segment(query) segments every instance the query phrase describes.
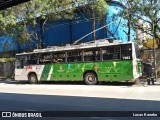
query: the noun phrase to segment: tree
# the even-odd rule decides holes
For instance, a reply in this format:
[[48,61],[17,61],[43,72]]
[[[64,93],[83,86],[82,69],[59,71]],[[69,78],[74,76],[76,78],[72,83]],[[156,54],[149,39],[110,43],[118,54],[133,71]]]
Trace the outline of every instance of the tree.
[[154,45],[153,44],[153,38],[147,38],[145,42],[143,44],[143,49],[153,49],[153,46],[154,46],[156,47],[154,48],[158,48],[158,44],[156,43],[154,43]]
[[[130,8],[129,13],[130,13],[132,17],[131,24],[136,30],[141,30],[142,32],[147,34],[155,38],[155,39],[159,47],[160,45],[160,37],[159,39],[158,35],[160,28],[160,5],[159,0],[135,0],[136,5],[133,6],[135,7]],[[142,22],[142,24],[137,23],[140,19]],[[126,1],[129,3],[134,3],[129,0]],[[128,16],[128,12],[127,14],[124,14],[124,16]],[[144,24],[148,26],[149,27],[144,27]]]
[[127,24],[128,30],[127,31],[123,31],[127,34],[128,38],[128,41],[130,41],[131,33],[131,28],[133,28],[133,22],[134,22],[133,18],[133,14],[135,14],[137,3],[138,5],[139,0],[120,0],[121,4],[124,6],[124,10],[120,13],[120,16],[123,16],[125,20],[126,19],[128,21]]
[[[43,39],[42,41],[42,39],[46,28],[45,27],[45,26],[47,22],[48,21],[60,19],[71,19],[73,16],[73,14],[75,7],[73,7],[73,3],[74,4],[72,0],[44,0],[31,0],[31,1],[12,7],[2,11],[0,11],[0,21],[1,27],[0,25],[1,35],[13,35],[16,40],[21,43],[23,42],[23,43],[27,41],[28,43],[32,40],[30,39],[34,39],[36,40],[37,48],[42,48]],[[41,34],[39,35],[38,36],[37,27],[39,24],[41,21]],[[32,31],[29,31],[27,27],[32,26]]]
[[[80,10],[84,11],[82,12],[90,16],[92,20],[92,31],[95,31],[96,27],[96,22],[101,22],[99,23],[104,24],[104,19],[107,17],[105,17],[107,13],[108,5],[106,1],[107,0],[91,0],[86,2],[88,3],[86,4],[84,4],[84,5],[80,7]],[[96,40],[96,32],[93,32],[92,35],[92,40]],[[78,4],[81,4],[83,0],[77,0]],[[107,27],[106,29],[108,30]]]
[[[50,21],[61,19],[72,19],[75,15],[75,10],[79,7],[88,8],[88,9],[87,13],[90,14],[90,9],[92,12],[92,18],[93,16],[92,22],[93,24],[92,29],[95,30],[95,25],[96,21],[95,20],[95,16],[97,16],[101,19],[106,13],[107,4],[105,0],[95,1],[90,1],[86,4],[87,3],[83,1],[85,0],[76,0],[78,1],[68,0],[31,0],[31,1],[12,7],[2,11],[0,11],[0,24],[1,24],[0,28],[1,32],[0,34],[3,35],[9,35],[14,37],[16,42],[21,45],[27,42],[30,49],[31,49],[31,44],[30,46],[31,41],[36,41],[37,48],[42,48],[43,46],[43,36],[45,32],[48,28],[46,26],[47,22]],[[40,35],[37,30],[37,29],[40,24]],[[95,32],[92,38],[96,39]],[[27,29],[30,27],[31,30]]]

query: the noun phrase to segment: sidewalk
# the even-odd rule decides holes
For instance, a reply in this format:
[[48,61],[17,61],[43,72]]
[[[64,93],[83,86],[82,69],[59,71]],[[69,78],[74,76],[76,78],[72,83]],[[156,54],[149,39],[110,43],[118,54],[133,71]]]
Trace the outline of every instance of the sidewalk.
[[[139,81],[134,84],[136,85],[140,86],[138,85],[148,86],[147,79],[145,78],[139,78]],[[160,78],[156,78],[154,84],[156,85],[160,85]],[[151,85],[152,85],[152,84],[151,83]]]

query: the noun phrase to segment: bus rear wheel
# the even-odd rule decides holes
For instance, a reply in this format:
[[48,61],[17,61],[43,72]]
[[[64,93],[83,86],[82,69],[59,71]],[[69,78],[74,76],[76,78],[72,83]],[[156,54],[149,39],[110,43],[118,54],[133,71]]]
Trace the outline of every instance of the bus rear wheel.
[[38,84],[38,80],[36,74],[33,73],[29,75],[29,80],[30,84]]
[[84,79],[85,83],[88,85],[93,85],[97,84],[98,80],[97,81],[97,77],[94,73],[90,72],[88,73],[86,73]]

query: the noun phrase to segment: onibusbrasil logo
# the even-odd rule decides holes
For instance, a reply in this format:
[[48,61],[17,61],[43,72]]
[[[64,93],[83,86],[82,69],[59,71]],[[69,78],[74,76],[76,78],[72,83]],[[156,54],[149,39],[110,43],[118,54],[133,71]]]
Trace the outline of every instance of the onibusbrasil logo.
[[11,118],[12,117],[42,117],[42,114],[39,112],[2,112],[2,116],[1,117]]

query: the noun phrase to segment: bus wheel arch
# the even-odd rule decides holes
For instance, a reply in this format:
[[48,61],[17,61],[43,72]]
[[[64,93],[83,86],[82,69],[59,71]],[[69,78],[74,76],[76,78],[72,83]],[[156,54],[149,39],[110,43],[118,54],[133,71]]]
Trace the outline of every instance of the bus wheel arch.
[[98,83],[98,77],[96,72],[92,70],[88,70],[84,72],[83,77],[84,82],[88,85],[94,85]]
[[38,80],[37,75],[35,72],[32,72],[28,73],[28,80],[30,84],[38,84]]

